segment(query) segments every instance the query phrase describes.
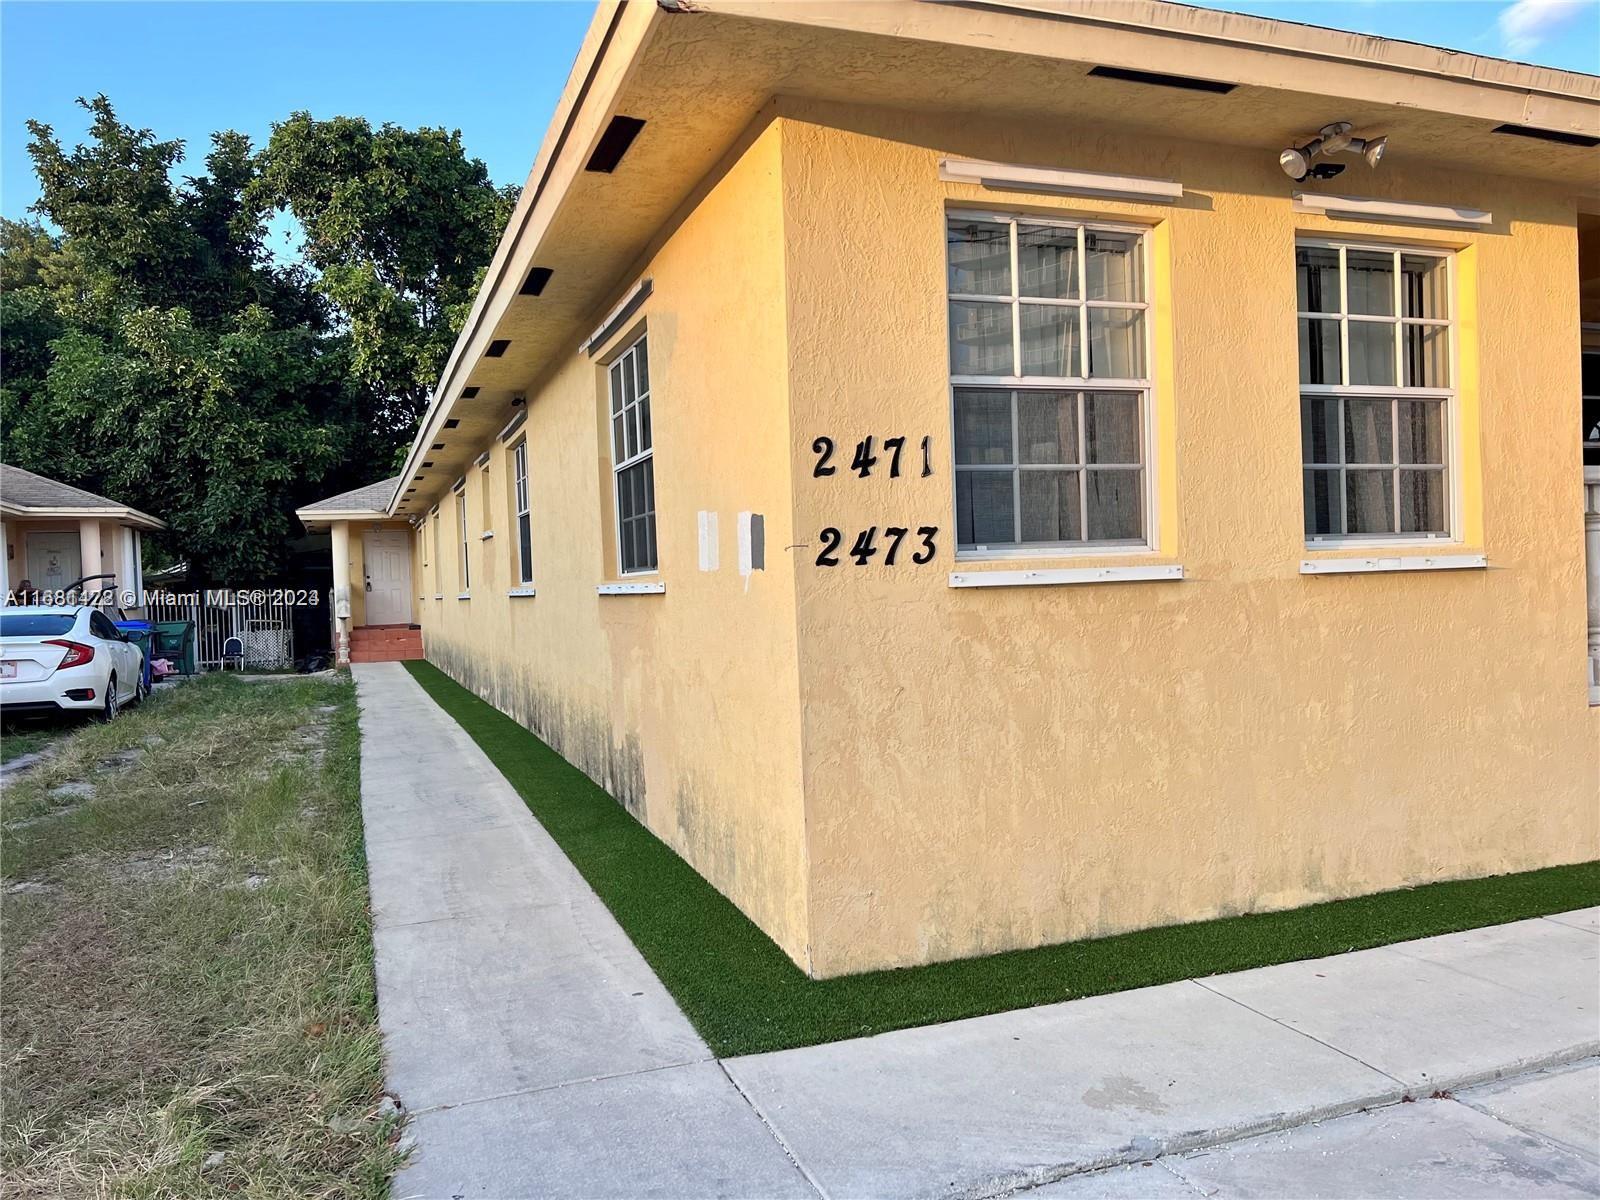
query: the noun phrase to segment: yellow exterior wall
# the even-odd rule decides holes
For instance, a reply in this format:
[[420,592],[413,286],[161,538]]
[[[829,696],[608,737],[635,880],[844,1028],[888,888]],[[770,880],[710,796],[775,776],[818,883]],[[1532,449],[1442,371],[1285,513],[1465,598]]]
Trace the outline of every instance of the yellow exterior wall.
[[[441,501],[443,588],[434,588],[432,518],[413,559],[428,658],[530,728],[605,787],[802,963],[807,959],[806,863],[801,799],[794,573],[783,547],[792,524],[779,130],[759,135],[641,267],[655,291],[629,327],[592,359],[575,348],[529,389],[526,424],[508,443],[492,443],[489,472],[467,471],[472,598],[458,601],[456,496]],[[660,571],[666,594],[601,596],[595,587],[616,578],[604,364],[642,329],[649,333]],[[508,449],[525,433],[528,441],[535,596],[509,596],[517,548],[509,495]],[[766,569],[741,578],[735,538],[740,511],[760,513],[766,520]],[[697,513],[718,513],[720,569],[699,569]]]
[[[1556,190],[1508,179],[1406,170],[1398,153],[1375,174],[1356,161],[1344,191],[1492,209],[1496,226],[1480,233],[1357,224],[1295,214],[1273,156],[1139,136],[934,114],[788,105],[782,122],[798,609],[813,972],[822,975],[948,958],[1595,857],[1600,806],[1600,722],[1586,703],[1574,208]],[[950,204],[1123,219],[1152,226],[1159,543],[1153,554],[998,562],[1005,569],[1181,561],[1184,581],[955,590],[943,218]],[[1293,250],[1297,231],[1459,248],[1461,551],[1487,552],[1489,570],[1301,576],[1300,560],[1352,552],[1307,552],[1303,538]],[[1180,179],[1188,194],[1176,207],[997,191],[939,181],[942,154]],[[811,439],[831,435],[844,455],[863,435],[933,437],[933,475],[811,478]],[[928,565],[812,567],[819,529],[844,530],[938,525],[938,556]]]
[[[575,346],[529,387],[525,426],[466,474],[471,590],[460,600],[458,497],[447,493],[413,542],[413,590],[430,660],[539,734],[612,793],[815,975],[905,965],[1600,855],[1600,711],[1586,704],[1574,210],[1557,191],[1506,179],[1411,171],[1390,162],[1350,191],[1492,209],[1497,224],[1484,233],[1363,225],[1294,214],[1276,163],[1235,149],[924,114],[779,103],[638,264],[654,289],[641,311],[592,359]],[[1150,227],[1156,544],[1148,553],[960,564],[960,570],[1181,562],[1183,581],[955,590],[943,220],[950,204],[1129,220]],[[1293,250],[1297,232],[1457,249],[1459,551],[1487,553],[1489,570],[1306,577],[1299,562],[1355,551],[1307,551],[1303,538]],[[604,364],[643,331],[649,334],[662,595],[599,596],[595,585],[616,580]],[[988,191],[938,180],[943,154],[1179,178],[1188,195],[1175,207]],[[937,525],[933,561],[856,567],[846,553],[858,530]],[[517,596],[508,449],[528,438],[535,596]],[[851,448],[864,436],[908,438],[902,478],[850,473]],[[735,535],[741,510],[765,516],[767,569],[741,577]],[[720,568],[698,567],[697,514],[718,514]],[[814,565],[823,526],[845,531],[839,568]],[[838,474],[812,477],[816,437],[832,437]],[[360,592],[360,529],[351,528],[351,578]],[[920,476],[922,436],[930,436],[932,475]]]

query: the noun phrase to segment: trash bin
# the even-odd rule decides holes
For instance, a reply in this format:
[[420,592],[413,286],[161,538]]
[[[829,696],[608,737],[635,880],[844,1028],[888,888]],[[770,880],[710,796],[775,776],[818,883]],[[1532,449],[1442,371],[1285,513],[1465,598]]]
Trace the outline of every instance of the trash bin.
[[187,675],[195,674],[197,670],[195,643],[195,623],[191,621],[159,621],[154,623],[154,656],[170,660],[177,672]]
[[117,628],[141,649],[143,657],[141,670],[144,685],[147,693],[153,685],[154,629],[150,622],[139,620],[123,620],[114,622]]

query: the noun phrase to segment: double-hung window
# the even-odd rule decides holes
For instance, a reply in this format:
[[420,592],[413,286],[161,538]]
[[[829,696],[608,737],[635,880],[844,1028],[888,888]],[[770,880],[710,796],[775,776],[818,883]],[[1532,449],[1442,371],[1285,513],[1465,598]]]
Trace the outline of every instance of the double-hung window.
[[653,451],[647,342],[642,336],[609,365],[609,381],[612,453],[619,565],[622,574],[649,572],[657,569],[657,542],[653,468]]
[[524,585],[532,583],[531,526],[527,463],[527,443],[525,438],[517,444],[512,453],[513,512],[516,533],[518,564],[518,581]]
[[468,521],[467,491],[464,479],[455,491],[456,503],[459,520],[460,544],[460,556],[459,563],[461,593],[470,591],[469,542]]
[[1450,432],[1453,419],[1451,260],[1447,252],[1304,240],[1296,248],[1305,531],[1308,540],[1446,538],[1451,532]]
[[1144,234],[1138,229],[1003,215],[951,213],[947,219],[950,367],[952,377],[957,550],[980,553],[1121,544],[1147,545],[1146,460],[1149,384]]

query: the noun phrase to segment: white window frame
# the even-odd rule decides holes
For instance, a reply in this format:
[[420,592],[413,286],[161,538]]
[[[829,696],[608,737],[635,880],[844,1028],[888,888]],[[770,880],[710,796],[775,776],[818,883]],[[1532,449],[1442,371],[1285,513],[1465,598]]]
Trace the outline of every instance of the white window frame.
[[[635,370],[636,391],[634,398],[617,413],[613,413],[613,370],[619,362],[635,357],[639,347],[648,345],[648,331],[635,338],[605,363],[606,391],[606,423],[611,451],[613,486],[612,490],[614,537],[618,578],[659,574],[659,513],[656,507],[653,456],[656,441],[654,423],[654,404],[650,406],[651,435],[649,447],[626,458],[618,458],[625,447],[617,445],[615,417],[621,415],[626,426],[629,410],[637,411],[641,401],[653,401],[653,382],[642,391],[637,390],[637,374]],[[626,568],[623,561],[621,480],[624,472],[647,461],[651,463],[650,513],[658,519],[654,563],[647,567]]]
[[[1022,212],[949,207],[944,211],[941,232],[946,236],[950,222],[963,218],[1009,224],[1011,297],[950,292],[948,250],[945,256],[945,349],[948,370],[952,337],[948,317],[952,301],[996,303],[1009,299],[1012,307],[1012,349],[1014,370],[1022,364],[1020,305],[1026,303],[1079,308],[1080,367],[1088,371],[1090,308],[1142,311],[1142,355],[1146,374],[1141,380],[1083,376],[998,376],[949,374],[948,404],[950,460],[952,467],[950,506],[952,536],[959,537],[959,504],[954,473],[969,469],[956,464],[956,391],[965,388],[1012,392],[1013,487],[1020,487],[1021,466],[1016,446],[1018,390],[1078,391],[1079,459],[1084,458],[1083,393],[1090,391],[1135,392],[1139,408],[1142,535],[1138,538],[1090,541],[1079,540],[962,547],[957,540],[955,556],[958,561],[1099,556],[1153,552],[1158,544],[1154,411],[1154,305],[1150,298],[1152,277],[1152,228],[1147,225],[1110,220],[1062,218]],[[1020,296],[1017,224],[1077,229],[1079,300]],[[1140,301],[1095,301],[1087,298],[1087,234],[1101,231],[1139,237]],[[1081,511],[1087,512],[1088,463],[1078,462]],[[1020,527],[1022,503],[1014,493],[1013,517]]]
[[[527,440],[525,436],[514,445],[510,453],[511,464],[510,479],[514,529],[513,552],[515,556],[515,575],[520,586],[531,586],[534,581],[531,536],[531,506],[527,454]],[[528,569],[523,569],[524,560]]]
[[435,599],[442,599],[443,594],[442,581],[442,516],[439,506],[435,505],[431,514],[432,520],[432,565]]
[[[1389,324],[1395,328],[1395,385],[1310,384],[1299,381],[1296,406],[1301,422],[1302,535],[1308,548],[1323,549],[1357,545],[1408,544],[1459,544],[1462,519],[1459,480],[1459,309],[1456,251],[1445,247],[1314,236],[1296,236],[1293,248],[1335,249],[1339,255],[1339,307],[1337,312],[1313,313],[1297,309],[1295,335],[1297,375],[1299,324],[1302,319],[1338,322],[1340,345],[1340,379],[1349,379],[1349,323]],[[1442,404],[1444,498],[1447,526],[1445,532],[1305,533],[1304,475],[1308,467],[1304,457],[1303,398],[1309,395],[1346,398],[1439,400]],[[1390,316],[1349,313],[1347,259],[1349,252],[1391,254],[1394,258],[1394,313]],[[1441,259],[1446,271],[1447,318],[1405,318],[1401,256]],[[1448,387],[1415,387],[1405,385],[1405,331],[1406,326],[1445,328]],[[1398,448],[1399,422],[1391,417],[1393,499],[1396,524],[1400,513]],[[1338,431],[1341,481],[1339,510],[1341,527],[1349,522],[1344,490],[1344,413],[1341,405]]]
[[460,591],[462,595],[470,594],[470,547],[468,523],[468,503],[466,482],[464,478],[461,483],[454,489],[458,511],[460,538]]

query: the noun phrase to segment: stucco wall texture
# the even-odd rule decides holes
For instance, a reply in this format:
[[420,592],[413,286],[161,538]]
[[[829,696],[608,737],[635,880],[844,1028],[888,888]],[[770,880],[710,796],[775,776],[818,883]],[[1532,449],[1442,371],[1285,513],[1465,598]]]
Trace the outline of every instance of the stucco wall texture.
[[[1594,857],[1600,804],[1600,723],[1586,703],[1574,210],[1566,198],[1516,181],[1384,169],[1357,177],[1360,193],[1492,209],[1497,224],[1484,234],[1333,222],[1292,212],[1288,183],[1269,154],[936,115],[793,107],[783,125],[792,412],[797,453],[823,432],[849,444],[868,433],[932,436],[941,449],[930,478],[815,479],[797,468],[796,543],[820,528],[939,524],[942,553],[925,568],[798,570],[813,969],[823,975],[947,958]],[[1155,554],[995,563],[1003,568],[1181,561],[1184,580],[1049,587],[954,589],[943,219],[949,205],[1107,217],[1153,226],[1159,543]],[[1463,284],[1461,388],[1462,550],[1487,552],[1489,570],[1305,577],[1296,344],[1294,246],[1297,232],[1456,248]],[[1175,178],[1186,199],[1172,207],[997,192],[938,180],[941,154]]]
[[[1600,855],[1600,713],[1586,704],[1575,212],[1559,191],[1509,179],[1354,163],[1348,192],[1491,209],[1496,224],[1482,233],[1330,221],[1297,213],[1272,156],[1104,130],[779,101],[638,264],[654,290],[635,321],[593,360],[575,347],[528,391],[535,598],[506,596],[514,553],[505,444],[467,478],[473,598],[457,601],[454,497],[442,501],[442,601],[434,601],[431,519],[413,563],[428,656],[596,778],[816,976],[906,965]],[[955,589],[943,215],[958,206],[1104,217],[1151,227],[1158,540],[1139,554],[959,564],[959,570],[1181,562],[1182,581]],[[1458,249],[1460,546],[1488,556],[1488,570],[1303,576],[1303,542],[1293,249],[1296,232]],[[644,329],[650,337],[662,595],[597,596],[594,585],[616,578],[603,365]],[[945,154],[1174,178],[1187,190],[1177,206],[1006,193],[939,181]],[[847,551],[862,528],[938,526],[933,560],[854,566]],[[907,438],[903,476],[849,472],[850,449],[864,436]],[[733,538],[739,511],[765,516],[766,568],[741,577]],[[720,569],[699,568],[697,516],[719,513]],[[839,567],[815,566],[820,529],[845,531]],[[813,439],[833,438],[838,474],[813,478]],[[931,475],[920,475],[921,437],[931,438]]]
[[[769,550],[765,570],[739,575],[734,540],[739,511],[760,512],[779,547],[792,525],[778,127],[771,125],[713,185],[645,265],[655,293],[637,319],[591,358],[576,348],[530,391],[524,431],[492,446],[488,473],[472,468],[466,475],[472,599],[458,601],[457,494],[441,503],[443,600],[421,606],[427,657],[451,675],[533,730],[605,788],[747,913],[797,961],[806,962],[808,926],[799,747],[800,723],[793,568],[788,554]],[[605,367],[648,328],[662,594],[597,596],[596,585],[617,580]],[[523,432],[528,444],[535,596],[508,597],[515,543],[507,457]],[[697,515],[702,510],[719,513],[721,568],[699,571]],[[414,578],[432,579],[430,518]]]

